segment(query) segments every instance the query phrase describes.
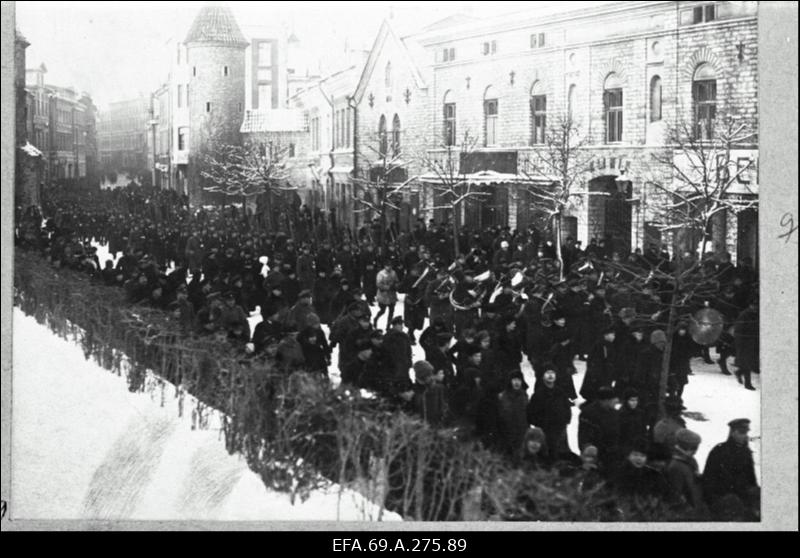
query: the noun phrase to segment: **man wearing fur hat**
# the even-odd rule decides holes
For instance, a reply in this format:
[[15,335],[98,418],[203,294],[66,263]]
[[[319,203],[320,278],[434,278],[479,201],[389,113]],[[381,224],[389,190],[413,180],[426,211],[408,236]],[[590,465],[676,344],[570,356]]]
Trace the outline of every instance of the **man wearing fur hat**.
[[701,442],[701,438],[696,432],[683,428],[675,432],[675,445],[672,452],[672,458],[665,471],[666,476],[669,483],[672,500],[690,506],[697,514],[702,514],[705,508],[702,496],[701,484],[698,464],[694,457]]
[[729,435],[726,441],[715,446],[708,455],[703,475],[704,496],[712,511],[719,520],[757,520],[759,513],[760,491],[756,481],[752,452],[748,445],[749,441],[750,419],[742,418],[729,422]]

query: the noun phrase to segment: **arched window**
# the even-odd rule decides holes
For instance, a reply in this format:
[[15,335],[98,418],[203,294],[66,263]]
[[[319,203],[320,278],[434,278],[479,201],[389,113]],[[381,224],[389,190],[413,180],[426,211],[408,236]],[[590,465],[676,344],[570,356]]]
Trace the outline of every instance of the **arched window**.
[[392,85],[392,65],[390,61],[386,63],[385,72],[385,86],[387,89],[391,89]]
[[456,105],[454,96],[450,90],[445,95],[443,105],[443,138],[445,146],[452,146],[456,145]]
[[498,122],[498,118],[499,108],[497,94],[493,87],[489,86],[486,90],[484,97],[484,124],[485,138],[484,146],[492,146],[497,144]]
[[618,142],[622,141],[623,123],[623,93],[622,82],[617,74],[611,72],[605,80],[603,96],[606,128],[606,143]]
[[695,139],[711,139],[713,135],[714,124],[716,115],[716,74],[712,66],[707,63],[702,63],[696,70],[693,77],[692,90],[692,94],[694,109],[694,125]]
[[532,134],[531,141],[532,145],[545,144],[546,118],[546,96],[540,82],[536,81],[531,89],[530,105]]
[[395,157],[400,154],[400,146],[401,125],[399,116],[396,113],[393,118],[392,131],[392,155]]
[[379,155],[384,157],[387,153],[388,149],[387,140],[387,127],[385,115],[381,115],[379,122],[378,138],[379,140]]
[[576,102],[577,88],[576,84],[571,84],[568,89],[567,108],[567,113],[570,120],[574,121],[576,117]]
[[662,120],[662,85],[660,76],[656,75],[651,78],[650,85],[650,122],[656,122]]

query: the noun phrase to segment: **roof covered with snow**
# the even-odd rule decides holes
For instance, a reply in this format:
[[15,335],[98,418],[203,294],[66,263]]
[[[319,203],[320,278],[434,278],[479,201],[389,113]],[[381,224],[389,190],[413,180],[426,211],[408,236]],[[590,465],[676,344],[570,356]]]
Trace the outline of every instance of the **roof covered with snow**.
[[248,110],[245,115],[240,131],[242,133],[277,132],[299,132],[305,129],[304,115],[302,111],[294,109],[272,109],[270,110]]

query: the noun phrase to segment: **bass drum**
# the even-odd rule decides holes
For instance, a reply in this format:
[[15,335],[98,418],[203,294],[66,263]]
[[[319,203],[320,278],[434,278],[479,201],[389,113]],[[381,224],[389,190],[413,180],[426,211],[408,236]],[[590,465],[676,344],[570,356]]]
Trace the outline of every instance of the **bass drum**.
[[710,346],[717,342],[723,330],[724,324],[724,318],[722,314],[716,310],[711,308],[703,308],[694,314],[691,318],[689,326],[689,331],[692,338],[696,343],[705,346]]

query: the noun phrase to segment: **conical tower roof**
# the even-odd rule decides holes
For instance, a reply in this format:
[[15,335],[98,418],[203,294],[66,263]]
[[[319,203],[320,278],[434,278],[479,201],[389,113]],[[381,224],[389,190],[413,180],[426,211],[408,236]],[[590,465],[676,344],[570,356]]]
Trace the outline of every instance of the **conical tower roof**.
[[184,41],[185,44],[196,43],[212,43],[233,46],[245,47],[249,44],[239,27],[229,7],[216,5],[207,5],[202,7],[195,19]]

